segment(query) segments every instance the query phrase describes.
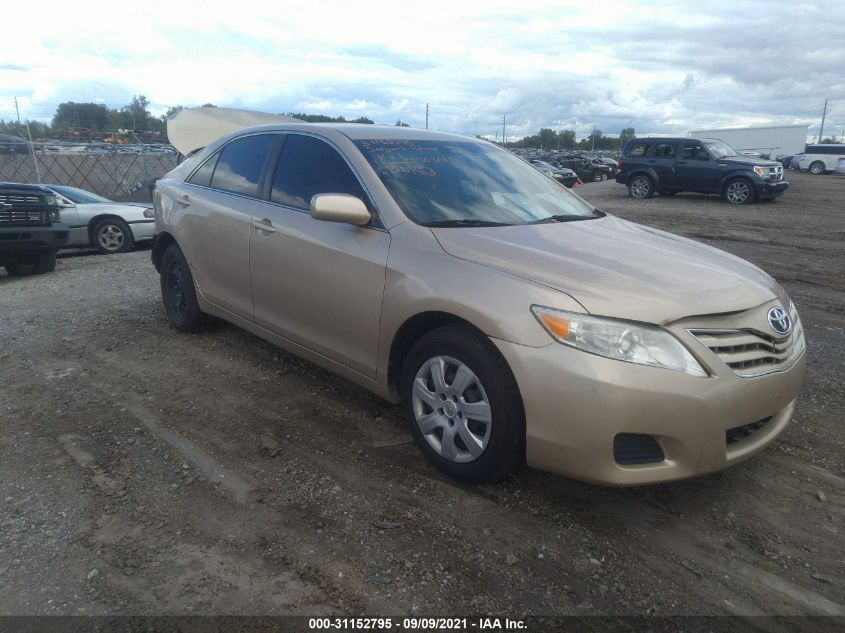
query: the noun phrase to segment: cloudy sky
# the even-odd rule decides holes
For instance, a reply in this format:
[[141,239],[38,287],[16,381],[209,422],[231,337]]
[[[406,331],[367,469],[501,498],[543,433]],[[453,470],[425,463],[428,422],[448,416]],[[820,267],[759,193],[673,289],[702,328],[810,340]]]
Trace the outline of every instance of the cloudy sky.
[[135,94],[146,94],[156,115],[172,105],[214,104],[276,112],[300,111],[355,117],[366,115],[377,122],[394,123],[398,118],[418,127],[425,126],[425,103],[431,104],[431,128],[469,134],[500,135],[502,116],[507,115],[509,137],[533,133],[541,127],[573,128],[585,137],[594,125],[609,134],[631,125],[640,133],[683,133],[695,129],[771,124],[806,124],[817,134],[825,97],[831,98],[824,134],[845,134],[845,2],[838,0],[807,3],[709,0],[702,2],[581,0],[577,2],[428,0],[421,2],[355,0],[336,2],[184,2],[147,0],[143,3],[42,2],[36,16],[28,3],[16,3],[2,10],[6,27],[0,47],[0,118],[12,119],[16,95],[24,117],[48,121],[61,101],[96,101],[115,108],[127,104]]

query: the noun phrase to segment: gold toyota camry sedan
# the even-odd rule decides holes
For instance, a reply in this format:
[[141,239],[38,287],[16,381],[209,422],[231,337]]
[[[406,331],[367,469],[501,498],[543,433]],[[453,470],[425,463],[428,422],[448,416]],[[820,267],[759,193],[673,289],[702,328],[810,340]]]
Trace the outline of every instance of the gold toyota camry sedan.
[[156,240],[152,254],[169,323],[180,332],[196,331],[212,316],[224,319],[400,404],[419,449],[440,469],[458,479],[475,483],[499,479],[522,464],[600,484],[633,485],[674,480],[716,471],[743,460],[767,446],[789,423],[804,374],[806,340],[794,305],[776,280],[746,261],[694,241],[616,218],[599,210],[510,153],[482,140],[401,127],[293,123],[244,128],[206,146],[160,180],[155,190]]

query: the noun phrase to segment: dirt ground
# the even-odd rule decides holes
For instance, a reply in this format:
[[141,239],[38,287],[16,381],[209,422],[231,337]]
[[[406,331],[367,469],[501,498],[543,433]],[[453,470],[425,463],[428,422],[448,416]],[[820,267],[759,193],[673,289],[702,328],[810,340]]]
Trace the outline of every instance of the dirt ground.
[[755,262],[779,279],[797,302],[808,337],[809,372],[794,421],[774,444],[757,457],[720,474],[674,484],[630,489],[604,489],[528,469],[498,485],[467,487],[439,475],[414,447],[395,406],[224,323],[201,335],[181,335],[168,328],[148,250],[112,257],[80,252],[62,258],[55,273],[31,278],[0,278],[0,614],[442,614],[785,614],[845,615],[845,394],[845,177],[789,174],[793,189],[776,201],[736,209],[713,197],[688,194],[635,202],[613,181],[585,185],[580,194],[603,210],[706,242]]

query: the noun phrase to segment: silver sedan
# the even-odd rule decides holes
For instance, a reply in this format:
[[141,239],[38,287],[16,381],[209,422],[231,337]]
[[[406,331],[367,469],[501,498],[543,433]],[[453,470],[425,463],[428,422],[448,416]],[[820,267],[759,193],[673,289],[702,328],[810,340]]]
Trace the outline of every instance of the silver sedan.
[[85,190],[73,187],[58,185],[44,185],[59,195],[59,202],[61,206],[61,219],[71,228],[67,247],[83,247],[92,246],[104,253],[118,253],[130,251],[136,242],[151,240],[154,234],[154,217],[151,203],[115,202]]

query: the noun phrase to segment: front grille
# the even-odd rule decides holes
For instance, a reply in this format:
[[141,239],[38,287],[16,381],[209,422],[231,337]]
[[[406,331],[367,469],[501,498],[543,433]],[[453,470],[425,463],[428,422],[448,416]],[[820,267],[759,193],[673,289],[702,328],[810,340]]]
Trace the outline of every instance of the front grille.
[[644,434],[621,433],[614,436],[614,460],[621,465],[631,465],[662,462],[664,458],[664,454],[660,446],[653,436]]
[[745,377],[749,377],[776,371],[789,364],[803,352],[805,343],[803,329],[794,306],[790,306],[789,312],[793,325],[792,331],[786,336],[776,337],[754,329],[690,329],[689,332],[712,351],[736,374]]
[[0,224],[38,223],[44,223],[44,210],[20,208],[6,208],[0,207]]
[[36,194],[27,194],[18,192],[0,191],[0,225],[23,224],[46,224],[45,198]]
[[775,167],[769,167],[769,181],[779,181],[783,179],[783,166],[777,166]]
[[729,429],[725,432],[726,440],[726,444],[728,446],[745,439],[751,436],[766,426],[771,421],[771,416],[761,420],[751,423]]

